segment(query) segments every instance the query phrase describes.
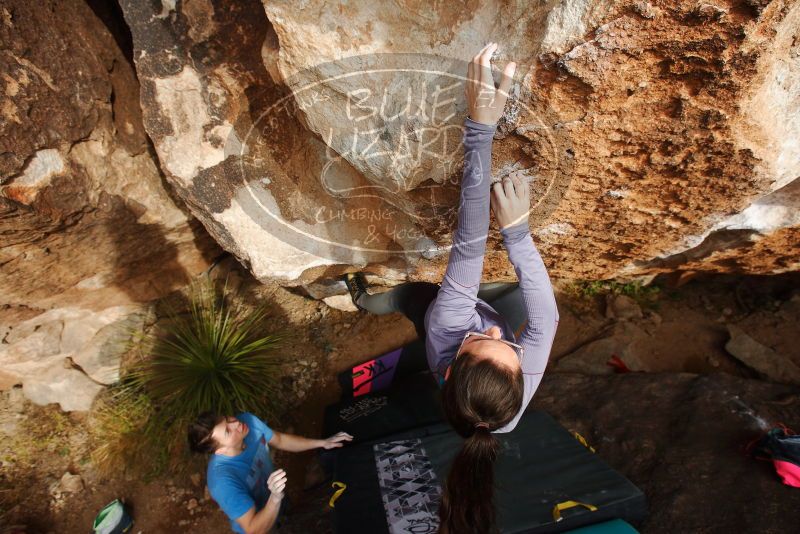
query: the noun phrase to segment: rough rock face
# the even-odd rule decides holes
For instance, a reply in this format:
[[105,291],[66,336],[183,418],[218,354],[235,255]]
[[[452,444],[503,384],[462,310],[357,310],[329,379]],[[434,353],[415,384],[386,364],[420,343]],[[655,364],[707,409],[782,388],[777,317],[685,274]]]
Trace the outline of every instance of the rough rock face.
[[[504,59],[519,63],[513,97],[499,126],[492,165],[496,175],[522,168],[530,177],[534,193],[531,226],[553,276],[569,278],[643,277],[674,270],[775,273],[800,267],[797,182],[800,171],[800,39],[800,4],[787,0],[698,2],[570,0],[555,2],[478,2],[462,6],[413,2],[387,4],[310,1],[229,2],[205,0],[149,4],[127,0],[121,3],[133,36],[146,125],[168,179],[221,245],[249,266],[257,277],[304,283],[359,265],[390,278],[437,279],[441,274],[455,221],[460,169],[459,129],[464,117],[463,88],[464,62],[489,39],[499,41]],[[500,279],[513,275],[493,231],[486,262],[487,278]]]
[[146,303],[185,284],[190,276],[202,271],[219,250],[196,221],[176,206],[165,188],[142,126],[137,82],[132,67],[108,30],[86,3],[75,1],[52,3],[4,2],[0,8],[0,251],[0,389],[22,382],[25,394],[37,403],[59,402],[64,410],[86,410],[102,385],[116,379],[120,354],[130,333],[146,319]]

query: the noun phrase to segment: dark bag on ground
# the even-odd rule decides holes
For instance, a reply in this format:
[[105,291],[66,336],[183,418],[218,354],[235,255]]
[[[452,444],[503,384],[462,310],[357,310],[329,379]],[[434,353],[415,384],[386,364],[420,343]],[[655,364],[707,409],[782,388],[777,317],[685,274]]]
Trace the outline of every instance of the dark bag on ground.
[[342,392],[342,399],[353,398],[385,390],[400,382],[405,378],[416,374],[429,372],[424,341],[416,340],[408,345],[371,359],[347,369],[337,375]]

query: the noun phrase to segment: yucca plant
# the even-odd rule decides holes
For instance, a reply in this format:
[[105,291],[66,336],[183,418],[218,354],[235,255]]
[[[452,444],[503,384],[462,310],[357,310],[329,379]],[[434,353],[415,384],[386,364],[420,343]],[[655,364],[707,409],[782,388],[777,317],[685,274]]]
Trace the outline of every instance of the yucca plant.
[[133,381],[147,392],[163,418],[180,419],[192,418],[204,410],[214,410],[220,413],[231,414],[242,410],[251,411],[267,417],[273,412],[279,360],[275,352],[285,335],[281,333],[264,333],[266,311],[264,307],[248,308],[229,304],[225,288],[220,296],[210,281],[206,280],[193,285],[190,291],[189,314],[180,314],[171,310],[150,344],[150,355],[133,373]]

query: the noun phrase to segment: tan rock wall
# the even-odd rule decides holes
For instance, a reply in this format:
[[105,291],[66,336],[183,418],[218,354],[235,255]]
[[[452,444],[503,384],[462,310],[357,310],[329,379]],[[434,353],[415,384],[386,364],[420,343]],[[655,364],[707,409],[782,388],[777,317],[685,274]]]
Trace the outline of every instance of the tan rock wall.
[[[201,0],[156,3],[122,0],[122,11],[132,34],[136,72],[99,16],[113,16],[113,5],[68,2],[3,2],[0,14],[0,388],[21,382],[37,402],[60,402],[65,409],[85,409],[100,386],[73,367],[63,367],[68,357],[98,382],[113,381],[124,333],[147,320],[147,303],[185,284],[220,252],[205,230],[263,280],[276,279],[292,285],[322,280],[327,298],[341,290],[326,281],[355,266],[375,273],[375,281],[440,280],[455,226],[461,170],[460,129],[465,113],[461,86],[469,55],[491,39],[500,42],[499,64],[513,58],[519,65],[511,100],[496,134],[492,166],[495,176],[523,169],[533,188],[531,229],[553,278],[648,277],[668,271],[778,273],[799,269],[800,194],[800,3],[795,0],[633,1],[584,0],[441,3],[409,1],[389,3],[310,0],[306,2]],[[491,229],[485,267],[487,281],[514,277],[495,229]]]

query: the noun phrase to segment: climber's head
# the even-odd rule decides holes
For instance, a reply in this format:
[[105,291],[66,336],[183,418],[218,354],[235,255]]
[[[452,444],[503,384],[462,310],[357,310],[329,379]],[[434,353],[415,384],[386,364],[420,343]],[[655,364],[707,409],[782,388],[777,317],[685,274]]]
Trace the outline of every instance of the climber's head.
[[[465,359],[477,361],[484,359],[491,360],[494,364],[505,367],[514,373],[521,369],[522,348],[517,345],[502,340],[502,333],[499,327],[493,326],[481,334],[477,333],[469,333],[465,338],[456,354],[455,360],[467,358]],[[445,378],[449,379],[449,371]]]
[[522,404],[523,384],[521,364],[522,347],[502,340],[501,331],[496,325],[482,333],[468,333],[446,373],[443,394],[445,410],[453,426],[463,435],[467,435],[475,423],[482,422],[487,423],[492,431],[510,422],[519,410]]

